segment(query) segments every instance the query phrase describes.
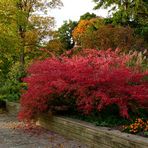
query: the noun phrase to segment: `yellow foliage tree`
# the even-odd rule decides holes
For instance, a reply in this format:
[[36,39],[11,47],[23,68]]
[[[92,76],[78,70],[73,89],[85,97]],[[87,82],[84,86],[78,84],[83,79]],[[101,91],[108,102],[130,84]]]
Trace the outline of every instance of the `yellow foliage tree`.
[[93,18],[89,20],[80,20],[78,24],[75,28],[73,32],[73,37],[77,44],[80,45],[81,45],[81,38],[85,32],[89,31],[93,31],[97,30],[100,26],[104,24],[103,21],[103,19],[99,17],[95,18]]

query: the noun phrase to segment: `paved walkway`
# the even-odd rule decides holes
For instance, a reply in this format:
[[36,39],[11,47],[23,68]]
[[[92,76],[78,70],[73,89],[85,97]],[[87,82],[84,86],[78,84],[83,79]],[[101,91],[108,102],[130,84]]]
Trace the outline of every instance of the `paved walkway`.
[[33,127],[28,129],[24,127],[23,123],[18,122],[16,117],[9,115],[4,114],[0,114],[0,148],[88,148],[87,146],[80,143],[80,142],[65,138],[60,135],[57,134],[47,130],[39,128],[33,128]]

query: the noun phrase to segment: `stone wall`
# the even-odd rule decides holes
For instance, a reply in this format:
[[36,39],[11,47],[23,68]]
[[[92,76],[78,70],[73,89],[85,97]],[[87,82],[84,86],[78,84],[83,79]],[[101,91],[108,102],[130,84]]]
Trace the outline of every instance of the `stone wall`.
[[148,148],[148,138],[146,138],[139,136],[124,133],[120,133],[122,132],[116,130],[112,130],[109,128],[98,127],[94,126],[91,124],[81,121],[67,118],[63,117],[50,117],[46,115],[41,115],[43,116],[40,116],[38,121],[37,124],[48,129],[56,132],[63,135],[71,138],[78,139],[82,142],[86,144],[91,148]]

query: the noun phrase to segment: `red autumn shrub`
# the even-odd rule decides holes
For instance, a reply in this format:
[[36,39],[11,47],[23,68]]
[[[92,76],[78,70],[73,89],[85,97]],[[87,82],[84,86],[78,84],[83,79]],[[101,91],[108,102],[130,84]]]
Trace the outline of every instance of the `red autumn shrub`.
[[24,80],[28,85],[27,91],[22,95],[21,100],[21,110],[19,114],[19,119],[32,119],[38,114],[49,110],[51,105],[52,100],[56,97],[64,96],[65,99],[70,99],[69,96],[70,94],[74,96],[76,100],[77,108],[83,112],[87,114],[91,113],[95,108],[99,111],[103,110],[109,105],[116,104],[119,108],[121,117],[129,118],[129,112],[135,108],[148,108],[148,82],[147,80],[148,72],[140,72],[138,68],[133,70],[131,67],[127,67],[126,63],[132,58],[128,55],[119,54],[118,51],[113,51],[109,50],[105,51],[89,50],[85,50],[78,55],[75,55],[69,58],[65,56],[49,58],[43,61],[38,61],[33,64],[28,70],[28,76]]

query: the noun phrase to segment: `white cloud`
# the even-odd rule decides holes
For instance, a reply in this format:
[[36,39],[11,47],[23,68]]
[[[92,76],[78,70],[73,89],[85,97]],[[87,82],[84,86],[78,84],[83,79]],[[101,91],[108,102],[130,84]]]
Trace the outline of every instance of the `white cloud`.
[[56,22],[56,26],[58,27],[62,25],[64,20],[69,20],[69,19],[77,21],[78,19],[79,21],[80,16],[87,12],[94,13],[95,13],[99,16],[101,16],[106,17],[108,13],[107,14],[107,10],[102,10],[104,9],[98,10],[93,10],[93,8],[95,5],[96,4],[91,1],[93,0],[62,0],[62,1],[64,5],[65,6],[60,9],[56,9],[51,11],[50,14],[54,17],[55,17]]

